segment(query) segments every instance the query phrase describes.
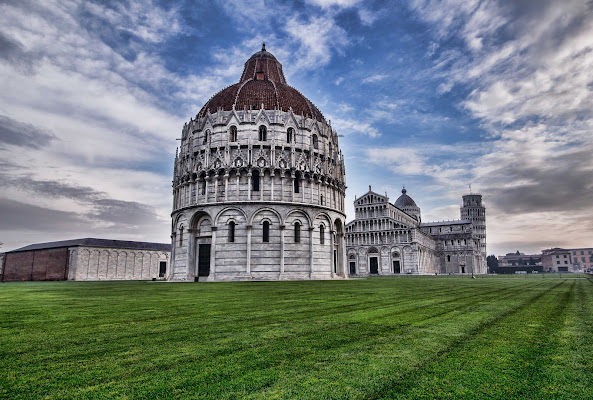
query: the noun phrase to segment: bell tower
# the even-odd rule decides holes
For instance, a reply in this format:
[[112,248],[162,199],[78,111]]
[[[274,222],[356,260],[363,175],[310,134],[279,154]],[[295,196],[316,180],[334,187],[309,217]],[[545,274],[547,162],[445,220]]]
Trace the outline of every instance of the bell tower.
[[460,209],[461,219],[471,220],[473,228],[480,240],[481,252],[485,261],[487,256],[486,243],[486,210],[482,202],[482,194],[467,194],[462,197],[463,201],[463,205]]

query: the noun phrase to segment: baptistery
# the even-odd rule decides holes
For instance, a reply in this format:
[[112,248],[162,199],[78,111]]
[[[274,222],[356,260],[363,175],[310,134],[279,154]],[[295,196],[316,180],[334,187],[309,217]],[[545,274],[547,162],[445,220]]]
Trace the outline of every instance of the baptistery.
[[168,279],[182,281],[280,280],[347,278],[345,263],[344,213],[345,179],[344,159],[338,145],[338,135],[315,105],[296,89],[287,84],[281,63],[264,47],[247,60],[239,82],[223,89],[210,98],[195,117],[184,125],[174,165],[172,228],[172,251]]

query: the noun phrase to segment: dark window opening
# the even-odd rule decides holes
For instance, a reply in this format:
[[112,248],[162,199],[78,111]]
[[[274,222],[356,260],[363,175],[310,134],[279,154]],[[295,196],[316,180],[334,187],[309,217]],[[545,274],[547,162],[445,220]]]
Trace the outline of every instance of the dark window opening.
[[254,192],[259,192],[260,190],[260,176],[259,171],[255,170],[253,173],[252,180],[252,188]]
[[236,142],[237,140],[237,127],[235,126],[231,126],[230,129],[230,141],[232,142]]
[[320,244],[322,244],[323,245],[325,241],[325,229],[323,225],[320,225],[319,231],[320,233]]
[[204,195],[206,194],[206,188],[207,184],[205,179],[204,177],[204,181],[203,181],[201,186],[202,190],[201,189],[201,194]]
[[270,224],[268,221],[264,221],[263,226],[263,236],[262,241],[265,242],[269,242],[269,230]]
[[299,222],[296,222],[294,226],[294,239],[295,243],[300,243],[301,236],[300,232],[301,230],[301,226]]
[[179,242],[179,243],[180,248],[183,244],[183,229],[184,231],[183,225],[180,229]]
[[236,225],[234,221],[230,221],[229,223],[228,234],[228,241],[230,242],[234,242],[235,240],[235,225]]
[[267,139],[267,130],[266,126],[262,125],[259,128],[259,141],[266,141]]
[[317,135],[313,135],[312,139],[313,141],[313,145],[314,149],[318,149],[318,139]]
[[323,205],[324,205],[324,200],[323,195],[320,195],[320,204]]
[[300,187],[300,176],[301,175],[297,174],[294,179],[294,193],[299,193]]
[[292,128],[288,128],[287,131],[287,141],[288,143],[292,143],[293,141],[294,133],[294,129]]
[[166,267],[167,263],[165,261],[161,261],[159,267],[159,277],[164,277],[166,273]]
[[205,132],[204,138],[203,140],[203,144],[207,144],[209,139],[210,131],[208,130],[206,131]]
[[450,262],[451,260],[451,256],[449,255],[447,255],[447,261]]

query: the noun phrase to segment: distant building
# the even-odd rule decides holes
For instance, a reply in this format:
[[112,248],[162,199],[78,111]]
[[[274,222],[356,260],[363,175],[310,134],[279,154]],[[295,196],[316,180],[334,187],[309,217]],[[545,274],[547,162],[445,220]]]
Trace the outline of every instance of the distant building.
[[496,273],[503,274],[526,273],[543,272],[542,254],[526,254],[518,251],[515,253],[507,253],[506,255],[498,257],[498,265],[496,269]]
[[170,258],[170,244],[154,243],[88,238],[34,244],[5,253],[0,272],[0,281],[58,281],[67,280],[86,281],[109,280],[147,280],[164,278]]
[[571,253],[573,264],[573,268],[575,272],[580,272],[589,271],[593,270],[593,248],[579,248],[575,249],[567,249]]
[[346,225],[346,238],[348,269],[349,275],[363,276],[378,275],[454,273],[465,274],[486,274],[485,223],[485,208],[482,203],[481,195],[473,194],[463,196],[463,202],[460,210],[461,220],[422,223],[420,209],[403,188],[401,196],[392,205],[387,197],[374,192],[369,188],[369,192],[354,201],[355,219]]
[[574,272],[574,269],[570,250],[559,248],[553,248],[551,249],[542,250],[542,261],[543,267],[545,272]]

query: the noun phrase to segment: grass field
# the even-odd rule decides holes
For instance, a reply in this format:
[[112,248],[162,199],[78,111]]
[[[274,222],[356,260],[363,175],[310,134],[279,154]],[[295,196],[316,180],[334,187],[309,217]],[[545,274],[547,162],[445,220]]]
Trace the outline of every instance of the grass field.
[[7,283],[0,286],[0,398],[65,398],[69,399],[106,398],[154,399],[177,398],[249,399],[254,398],[374,399],[383,398],[464,398],[593,399],[593,280],[585,278],[532,276],[517,278],[382,278],[346,281],[188,284],[140,282],[81,282]]

